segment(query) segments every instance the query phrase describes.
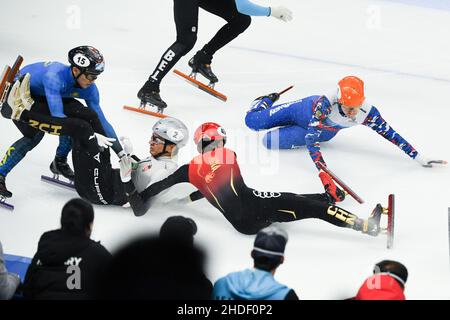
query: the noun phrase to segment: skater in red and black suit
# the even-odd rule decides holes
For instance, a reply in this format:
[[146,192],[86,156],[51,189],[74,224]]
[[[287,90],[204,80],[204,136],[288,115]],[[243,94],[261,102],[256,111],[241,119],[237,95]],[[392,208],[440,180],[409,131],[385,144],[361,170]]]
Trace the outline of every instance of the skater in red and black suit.
[[[343,191],[336,187],[329,176],[330,186],[324,194],[297,194],[282,192],[261,192],[246,186],[240,171],[235,152],[224,147],[226,140],[226,132],[221,126],[215,123],[209,122],[201,125],[195,132],[194,139],[200,154],[165,179],[152,185],[141,193],[137,192],[131,183],[126,183],[126,190],[131,205],[134,211],[140,213],[146,200],[164,190],[178,183],[187,182],[195,186],[198,190],[186,198],[183,202],[195,201],[204,197],[225,216],[237,231],[246,234],[255,234],[261,229],[268,226],[274,222],[288,222],[310,218],[317,218],[341,227],[349,228],[375,236],[380,232],[379,223],[382,210],[381,205],[377,205],[369,219],[364,220],[345,210],[334,205],[332,193],[335,197],[337,193],[344,197]],[[128,161],[121,161],[121,173],[129,171],[126,167]]]

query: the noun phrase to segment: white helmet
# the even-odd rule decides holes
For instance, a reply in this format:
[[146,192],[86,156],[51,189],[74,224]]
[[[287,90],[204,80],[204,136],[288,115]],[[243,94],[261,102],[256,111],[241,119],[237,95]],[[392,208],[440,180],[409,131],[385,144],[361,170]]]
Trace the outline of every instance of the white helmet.
[[175,118],[169,117],[165,117],[167,118],[163,118],[154,124],[153,129],[152,127],[153,132],[162,138],[173,143],[177,146],[177,149],[179,149],[186,145],[189,138],[189,132],[185,124],[179,120]]

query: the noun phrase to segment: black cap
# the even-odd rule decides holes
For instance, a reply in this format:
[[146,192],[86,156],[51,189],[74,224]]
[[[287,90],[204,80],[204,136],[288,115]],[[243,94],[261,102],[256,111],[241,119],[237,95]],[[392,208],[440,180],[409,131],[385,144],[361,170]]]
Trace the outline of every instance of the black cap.
[[185,217],[181,216],[172,216],[165,221],[161,227],[160,232],[160,238],[168,240],[172,240],[179,241],[186,243],[193,243],[195,235],[197,231],[197,226],[195,222],[190,218]]
[[268,257],[283,257],[284,255],[285,247],[288,240],[288,236],[286,232],[282,229],[275,226],[269,226],[259,231],[256,236],[254,243],[253,252],[253,257],[259,257],[263,256]]
[[401,263],[396,261],[390,260],[384,260],[379,262],[374,266],[374,271],[373,269],[374,274],[379,273],[386,273],[394,277],[395,278],[404,286],[407,280],[408,276],[408,271],[406,267]]

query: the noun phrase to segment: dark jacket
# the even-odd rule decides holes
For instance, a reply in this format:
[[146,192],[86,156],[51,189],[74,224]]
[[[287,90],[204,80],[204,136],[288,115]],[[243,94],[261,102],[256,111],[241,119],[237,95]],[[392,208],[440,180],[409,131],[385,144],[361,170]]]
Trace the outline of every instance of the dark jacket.
[[[42,235],[38,245],[38,249],[31,263],[26,275],[24,285],[24,296],[28,299],[88,299],[92,297],[95,284],[98,277],[106,268],[111,259],[111,255],[101,244],[86,237],[74,236],[61,230],[48,231]],[[68,269],[71,266],[75,266],[75,268]],[[77,265],[79,268],[77,272]]]

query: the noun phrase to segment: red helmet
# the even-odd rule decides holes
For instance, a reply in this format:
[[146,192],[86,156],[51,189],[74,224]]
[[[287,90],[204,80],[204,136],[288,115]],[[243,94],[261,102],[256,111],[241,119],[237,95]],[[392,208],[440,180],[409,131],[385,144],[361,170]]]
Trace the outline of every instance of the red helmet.
[[338,102],[342,105],[350,107],[361,107],[365,99],[364,92],[364,82],[356,76],[348,76],[339,81],[338,98]]
[[207,122],[202,124],[196,129],[196,130],[194,134],[194,141],[197,146],[201,141],[209,142],[207,141],[217,141],[222,140],[226,143],[226,133],[224,129],[219,124],[212,122]]

